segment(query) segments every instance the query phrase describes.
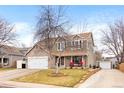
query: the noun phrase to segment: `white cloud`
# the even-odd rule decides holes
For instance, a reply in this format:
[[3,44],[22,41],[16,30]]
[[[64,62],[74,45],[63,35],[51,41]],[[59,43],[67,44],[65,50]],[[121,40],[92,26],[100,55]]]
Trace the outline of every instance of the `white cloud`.
[[[94,42],[97,47],[97,50],[103,51],[101,50],[106,49],[105,45],[103,45],[101,41],[102,39],[102,31],[100,31],[106,29],[107,25],[108,24],[102,23],[100,24],[95,24],[89,25],[87,30],[85,31],[88,32],[92,32],[93,34]],[[78,26],[76,25],[71,29],[71,33],[76,34],[76,33],[80,33],[83,31],[79,30],[78,31]],[[110,53],[105,53],[104,51],[103,56],[107,57],[106,56],[108,57],[109,56],[115,56],[112,54],[110,55]]]
[[29,47],[33,45],[33,37],[34,33],[33,35],[34,31],[34,26],[31,25],[31,24],[23,22],[17,22],[13,24],[15,25],[14,29],[16,30],[14,30],[17,35],[17,39],[19,44],[17,45],[20,46],[21,46],[22,43],[25,44],[26,47]]

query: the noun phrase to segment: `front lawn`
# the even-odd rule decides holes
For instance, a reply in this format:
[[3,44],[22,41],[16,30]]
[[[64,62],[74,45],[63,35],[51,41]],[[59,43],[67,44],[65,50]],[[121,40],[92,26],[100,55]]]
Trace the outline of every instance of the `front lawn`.
[[0,71],[4,71],[13,70],[17,68],[0,68]]
[[57,77],[53,77],[48,75],[48,74],[53,72],[53,70],[51,69],[47,69],[49,70],[41,70],[32,74],[24,76],[19,78],[13,79],[14,81],[23,82],[37,83],[44,84],[57,85],[59,86],[72,87],[77,84],[80,80],[84,79],[84,81],[86,77],[90,74],[91,74],[91,70],[90,72],[87,68],[87,70],[77,69],[61,69],[60,72],[65,74],[65,76]]

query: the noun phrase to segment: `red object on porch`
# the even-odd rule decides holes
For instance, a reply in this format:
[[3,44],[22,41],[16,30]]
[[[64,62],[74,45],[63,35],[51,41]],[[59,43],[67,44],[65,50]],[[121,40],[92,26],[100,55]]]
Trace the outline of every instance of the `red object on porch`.
[[74,65],[74,62],[72,61],[70,61],[70,65]]
[[85,64],[86,62],[85,61],[81,61],[80,65],[81,64]]

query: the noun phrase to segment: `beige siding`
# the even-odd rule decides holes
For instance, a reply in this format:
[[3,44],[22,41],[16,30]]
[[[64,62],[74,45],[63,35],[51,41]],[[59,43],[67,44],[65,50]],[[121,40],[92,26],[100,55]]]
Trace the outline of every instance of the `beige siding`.
[[69,67],[69,62],[70,64],[71,57],[65,57],[65,67]]
[[47,54],[45,51],[37,47],[34,47],[27,55],[27,57],[40,56],[46,56]]
[[93,44],[92,40],[89,40],[88,45],[88,67],[91,63],[92,66],[95,65],[95,55],[93,47],[93,46],[92,42]]
[[12,55],[7,55],[9,56],[4,55],[4,58],[8,58],[9,60],[9,64],[6,66],[0,65],[0,67],[5,67],[5,68],[9,67],[16,68],[16,61],[19,60],[23,60],[24,57],[20,56]]
[[23,60],[24,57],[18,56],[11,56],[9,57],[10,61],[10,67],[16,67],[16,64],[17,60]]
[[[65,58],[65,62],[67,64],[64,66],[68,67],[69,65],[70,59],[71,58],[66,56],[82,56],[87,55],[87,66],[91,65],[89,64],[94,65],[95,63],[94,58],[93,43],[92,35],[88,33],[88,34],[85,33],[86,36],[83,36],[83,34],[79,36],[77,35],[76,35],[68,40],[71,40],[69,41],[77,40],[81,40],[81,45],[82,43],[81,47],[82,45],[81,49],[77,48],[76,48],[72,46],[67,47],[67,45],[65,51],[63,51],[62,56],[66,57]],[[27,54],[27,57],[42,56],[47,56],[48,54],[43,50],[42,50],[36,46]],[[55,44],[53,48],[52,53],[55,57],[55,55],[58,56],[59,54],[59,52],[57,50],[57,44]],[[49,68],[55,68],[55,59],[51,60],[54,62],[49,62],[51,61],[48,62]],[[66,40],[63,38],[59,38],[57,42],[61,42]],[[74,52],[74,53],[72,53],[72,49]],[[82,53],[77,53],[80,51]],[[76,53],[74,54],[76,55],[71,55],[73,54]]]

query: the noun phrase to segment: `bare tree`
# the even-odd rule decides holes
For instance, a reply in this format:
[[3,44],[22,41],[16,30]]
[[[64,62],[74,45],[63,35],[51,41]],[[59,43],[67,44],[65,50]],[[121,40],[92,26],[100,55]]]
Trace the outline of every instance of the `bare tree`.
[[13,42],[15,39],[15,35],[13,31],[13,27],[15,26],[9,24],[5,19],[0,18],[0,47],[2,47],[4,45],[9,44],[13,44]]
[[109,50],[109,52],[111,52],[115,55],[118,62],[119,63],[123,62],[124,60],[123,61],[124,55],[124,21],[122,19],[115,21],[115,23],[114,24],[110,24],[108,25],[108,29],[107,29],[103,31],[103,36],[104,34],[102,41],[103,44],[106,45]]
[[[39,41],[45,41],[44,43],[44,47],[42,47],[42,44],[40,47],[45,50],[49,57],[49,60],[52,61],[53,61],[52,50],[55,45],[56,42],[59,37],[62,37],[67,35],[67,31],[70,29],[69,24],[69,22],[66,17],[65,14],[66,7],[60,6],[43,6],[42,5],[40,14],[38,18],[37,27],[36,25],[37,30],[34,38]],[[58,67],[59,61],[58,62],[57,60],[56,67],[56,73],[58,73]],[[59,60],[60,57],[57,59]]]

